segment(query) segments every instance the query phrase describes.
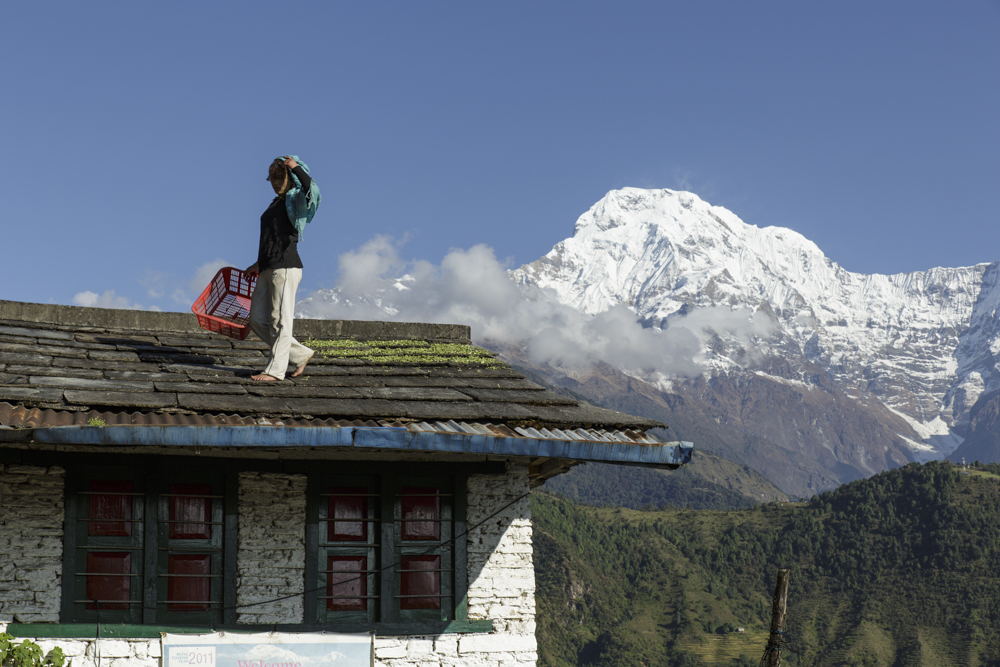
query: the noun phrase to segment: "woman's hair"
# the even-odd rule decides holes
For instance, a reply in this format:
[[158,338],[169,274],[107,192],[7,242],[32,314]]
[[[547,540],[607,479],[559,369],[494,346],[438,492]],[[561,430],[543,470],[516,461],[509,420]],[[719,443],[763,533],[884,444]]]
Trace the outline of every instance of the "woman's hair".
[[269,175],[268,179],[272,184],[273,186],[277,186],[276,190],[281,190],[288,178],[288,170],[282,160],[277,159],[272,162],[269,168]]

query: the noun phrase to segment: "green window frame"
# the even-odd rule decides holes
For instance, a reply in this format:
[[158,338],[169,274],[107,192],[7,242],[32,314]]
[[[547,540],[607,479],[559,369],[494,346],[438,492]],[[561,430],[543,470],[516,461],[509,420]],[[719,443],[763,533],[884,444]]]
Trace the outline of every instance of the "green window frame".
[[236,520],[235,479],[230,475],[207,470],[168,468],[145,469],[133,466],[78,466],[67,473],[63,574],[62,623],[165,624],[207,626],[235,622]]
[[406,625],[433,622],[467,621],[466,474],[404,474],[400,472],[373,474],[345,472],[340,474],[310,474],[308,494],[305,623],[329,627],[380,624]]

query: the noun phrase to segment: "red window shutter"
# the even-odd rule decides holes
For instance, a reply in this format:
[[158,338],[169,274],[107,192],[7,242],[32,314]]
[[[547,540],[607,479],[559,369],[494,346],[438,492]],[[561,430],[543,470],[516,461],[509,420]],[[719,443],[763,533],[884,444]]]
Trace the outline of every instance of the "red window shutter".
[[130,605],[116,603],[110,601],[122,601],[127,603],[130,599],[131,578],[127,576],[107,576],[111,575],[129,575],[131,571],[131,554],[127,552],[89,552],[87,556],[86,595],[88,599],[100,601],[100,607],[92,602],[87,604],[87,609],[114,610],[128,609]]
[[169,516],[170,520],[169,537],[173,539],[209,539],[211,535],[211,497],[212,488],[210,484],[175,483],[169,485]]
[[132,524],[133,492],[133,482],[125,480],[92,480],[89,485],[89,511],[88,536],[131,536],[133,528]]
[[327,570],[338,570],[338,572],[327,572],[327,596],[359,596],[358,598],[332,597],[327,598],[327,610],[336,611],[362,611],[367,610],[367,599],[361,596],[367,596],[367,574],[362,571],[366,569],[367,558],[363,556],[340,557],[334,556],[328,556]]
[[[417,556],[415,557],[404,557],[401,567],[401,596],[421,595],[436,596],[441,593],[441,556]],[[441,609],[441,597],[401,597],[400,602],[400,609]]]
[[368,499],[365,495],[368,491],[366,487],[329,487],[328,520],[328,541],[367,541],[368,533]]
[[170,554],[168,558],[168,575],[189,575],[187,576],[169,576],[167,588],[167,607],[169,611],[203,611],[208,610],[211,599],[211,579],[207,576],[211,574],[211,555],[195,554]]
[[432,487],[401,487],[402,530],[402,540],[440,540],[440,488]]

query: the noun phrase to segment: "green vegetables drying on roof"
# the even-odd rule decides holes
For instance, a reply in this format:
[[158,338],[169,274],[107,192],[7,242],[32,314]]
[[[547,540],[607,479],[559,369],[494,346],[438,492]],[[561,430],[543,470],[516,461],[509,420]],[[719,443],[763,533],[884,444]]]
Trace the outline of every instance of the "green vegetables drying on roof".
[[356,359],[383,365],[408,364],[456,364],[466,366],[493,368],[503,368],[507,366],[495,358],[489,351],[473,345],[453,343],[431,343],[419,340],[392,340],[372,341],[307,339],[302,344],[317,351],[320,356],[331,358]]

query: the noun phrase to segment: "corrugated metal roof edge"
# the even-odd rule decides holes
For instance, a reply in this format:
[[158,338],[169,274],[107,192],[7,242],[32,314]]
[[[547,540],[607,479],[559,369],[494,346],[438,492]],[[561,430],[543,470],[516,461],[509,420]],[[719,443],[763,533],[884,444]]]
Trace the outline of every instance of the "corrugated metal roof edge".
[[[230,426],[267,425],[311,427],[334,426],[397,426],[409,424],[412,428],[413,422],[398,416],[341,418],[333,417],[275,416],[197,413],[160,411],[156,412],[128,411],[127,407],[115,410],[99,409],[72,411],[51,407],[32,407],[0,401],[0,427],[33,428],[92,425],[95,420],[107,426]],[[646,429],[667,426],[661,422],[635,417],[633,421],[613,427],[608,421],[594,420],[605,425],[602,430],[589,432],[636,434],[641,433]],[[564,425],[560,428],[551,423],[547,429],[539,425],[539,430],[529,427],[514,427],[521,435],[547,437],[556,432],[569,434],[579,431],[582,421],[573,425]],[[510,426],[488,423],[490,430],[500,430],[502,435],[516,435]],[[434,428],[457,422],[436,420]],[[513,424],[524,422],[524,418],[513,420]],[[621,441],[621,435],[607,441]],[[483,424],[477,423],[475,430],[481,429]]]
[[125,408],[114,411],[101,410],[71,411],[48,408],[34,408],[0,401],[0,432],[6,428],[23,429],[69,426],[88,426],[93,419],[107,426],[242,426],[263,425],[304,427],[361,426],[397,426],[402,424],[392,419],[387,420],[367,418],[346,419],[324,418],[313,418],[309,419],[294,417],[281,418],[232,414],[199,414],[129,411]]
[[598,441],[578,439],[518,437],[479,433],[440,432],[402,427],[336,427],[290,428],[262,426],[62,426],[19,430],[7,430],[4,435],[17,436],[18,440],[61,445],[244,447],[251,448],[310,447],[314,448],[341,447],[358,449],[537,457],[675,468],[690,461],[694,444],[686,442],[654,444],[636,442],[628,439]]

